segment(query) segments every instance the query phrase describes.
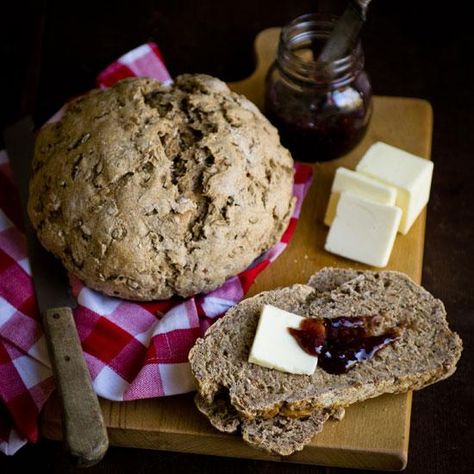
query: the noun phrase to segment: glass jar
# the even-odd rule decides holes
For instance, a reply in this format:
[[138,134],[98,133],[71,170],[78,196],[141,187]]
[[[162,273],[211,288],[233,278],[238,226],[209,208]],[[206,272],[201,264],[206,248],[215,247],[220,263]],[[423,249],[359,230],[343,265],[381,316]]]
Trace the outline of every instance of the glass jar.
[[362,139],[366,131],[371,114],[371,87],[368,76],[364,69],[364,57],[360,42],[344,57],[331,63],[323,64],[316,60],[333,28],[338,17],[316,14],[307,14],[298,17],[283,28],[280,37],[277,58],[267,73],[265,101],[265,113],[272,123],[278,128],[283,145],[290,149],[295,159],[310,162],[331,160],[345,154],[355,147]]

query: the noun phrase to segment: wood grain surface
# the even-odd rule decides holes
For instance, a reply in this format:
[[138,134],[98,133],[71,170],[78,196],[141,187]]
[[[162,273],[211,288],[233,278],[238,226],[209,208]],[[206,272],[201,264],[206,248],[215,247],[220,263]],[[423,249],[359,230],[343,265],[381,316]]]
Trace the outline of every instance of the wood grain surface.
[[[372,143],[381,140],[424,157],[429,157],[431,144],[432,114],[430,105],[425,101],[414,99],[375,97],[373,116],[366,136],[362,143],[348,155],[336,161],[314,165],[314,181],[303,206],[302,214],[295,234],[288,248],[277,261],[261,274],[251,289],[250,295],[273,288],[306,281],[316,271],[325,266],[366,267],[328,253],[323,250],[327,229],[322,222],[335,169],[339,166],[353,167]],[[407,459],[411,402],[411,394],[381,397],[350,407],[343,422],[327,422],[323,431],[304,450],[284,459],[290,462],[376,469],[403,469]],[[214,430],[193,405],[192,395],[122,403],[101,401],[111,443],[120,446],[160,449],[254,459],[273,460],[279,459],[249,447],[237,436],[226,435]],[[424,211],[406,236],[398,236],[388,268],[405,272],[418,282],[421,277],[425,220]],[[234,90],[244,93],[260,106],[263,77],[274,54],[280,29],[274,28],[262,32],[256,39],[257,69],[249,79],[230,85]],[[43,435],[55,439],[61,435],[57,405],[54,401],[47,405],[43,419]]]
[[78,334],[75,325],[72,311],[70,307],[50,308],[43,317],[43,324],[49,349],[49,354],[52,364],[55,381],[60,397],[60,402],[57,406],[61,413],[64,430],[63,438],[68,451],[79,466],[86,467],[94,465],[102,459],[106,452],[109,444],[106,429],[97,396],[93,389],[91,379],[82,351]]

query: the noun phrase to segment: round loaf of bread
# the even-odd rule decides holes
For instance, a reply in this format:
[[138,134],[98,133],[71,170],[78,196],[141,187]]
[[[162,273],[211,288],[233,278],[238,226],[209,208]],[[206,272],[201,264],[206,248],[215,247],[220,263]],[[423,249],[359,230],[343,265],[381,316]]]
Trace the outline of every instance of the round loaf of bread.
[[187,296],[212,290],[247,267],[256,257],[278,241],[288,224],[294,204],[292,195],[293,165],[290,153],[281,146],[277,131],[250,101],[230,91],[220,80],[204,75],[181,75],[168,87],[148,78],[125,79],[108,90],[95,90],[71,102],[59,121],[44,126],[38,134],[33,165],[28,209],[30,218],[42,245],[61,259],[66,268],[91,287],[107,294],[135,300],[165,299],[174,295]]

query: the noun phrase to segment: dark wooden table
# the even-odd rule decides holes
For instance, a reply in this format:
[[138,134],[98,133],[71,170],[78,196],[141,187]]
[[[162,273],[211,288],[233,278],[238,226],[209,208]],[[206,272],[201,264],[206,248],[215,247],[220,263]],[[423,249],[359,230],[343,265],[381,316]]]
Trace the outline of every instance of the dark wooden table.
[[[463,337],[465,349],[456,374],[447,381],[414,394],[408,473],[474,473],[473,425],[474,379],[472,354],[474,329],[474,73],[473,65],[474,35],[470,15],[457,4],[435,6],[435,2],[400,0],[396,2],[373,1],[364,35],[367,66],[376,94],[421,97],[432,102],[435,117],[432,158],[436,165],[428,216],[423,279],[425,286],[445,302],[452,327]],[[215,0],[175,1],[136,0],[132,2],[54,2],[11,0],[0,7],[0,47],[1,75],[0,129],[11,122],[25,109],[34,107],[36,120],[44,121],[67,99],[92,87],[96,73],[109,62],[124,52],[147,40],[155,40],[162,50],[172,73],[205,72],[229,81],[246,77],[253,69],[252,45],[254,36],[263,28],[283,24],[299,14],[318,9],[339,13],[345,2],[289,0],[285,2],[246,0],[227,2]],[[349,470],[261,462],[112,447],[101,464],[90,469],[91,473],[146,472],[307,473],[341,473]],[[41,466],[51,473],[75,472],[58,443],[42,439],[37,445],[24,447],[15,457],[0,456],[0,473],[35,472]]]

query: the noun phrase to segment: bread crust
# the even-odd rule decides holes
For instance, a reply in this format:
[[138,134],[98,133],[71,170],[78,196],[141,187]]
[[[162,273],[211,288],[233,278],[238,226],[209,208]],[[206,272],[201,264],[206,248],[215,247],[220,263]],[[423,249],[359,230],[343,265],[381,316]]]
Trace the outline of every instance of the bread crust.
[[329,410],[317,411],[304,418],[290,418],[280,415],[270,418],[256,418],[248,420],[240,416],[238,412],[233,408],[229,401],[224,398],[209,403],[197,394],[195,398],[196,407],[206,416],[214,427],[220,431],[228,433],[240,433],[244,441],[252,446],[266,451],[273,455],[287,456],[297,451],[301,451],[311,440],[314,436],[322,430],[325,423],[331,416],[339,421],[344,415],[344,409],[333,411]]

